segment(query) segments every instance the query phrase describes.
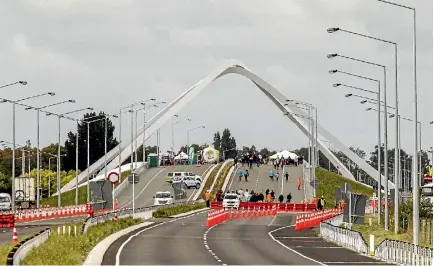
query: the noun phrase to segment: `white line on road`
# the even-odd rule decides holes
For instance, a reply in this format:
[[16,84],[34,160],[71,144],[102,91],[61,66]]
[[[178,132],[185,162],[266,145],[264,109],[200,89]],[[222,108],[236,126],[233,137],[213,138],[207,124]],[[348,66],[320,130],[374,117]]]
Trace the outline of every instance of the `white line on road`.
[[320,239],[320,237],[280,237],[276,236],[275,239]]
[[325,262],[323,263],[332,264],[343,264],[348,265],[357,264],[361,264],[365,265],[370,264],[379,264],[388,265],[384,262],[378,261],[367,262],[363,262],[359,261],[360,262]]
[[187,200],[187,202],[189,202],[195,194],[195,193],[197,189],[195,188],[190,196]]
[[[165,168],[162,169],[158,172],[149,180],[145,186],[137,195],[134,199],[134,200],[138,200],[137,199],[149,185],[161,172],[165,170]],[[131,201],[124,205],[123,207],[125,207],[131,204],[132,203],[132,199]]]
[[[209,252],[217,261],[218,262],[222,263],[221,259],[212,251],[207,242],[207,236],[211,229],[220,224],[215,224],[217,225],[212,226],[206,231],[205,232],[203,236],[204,241],[204,245],[205,247]],[[222,264],[225,265],[227,264]]]
[[268,234],[271,238],[274,241],[286,249],[302,257],[320,265],[327,266],[327,265],[323,263],[311,258],[306,256],[295,250],[285,245],[281,242],[278,240],[276,240],[272,234],[272,233],[283,229],[286,228],[296,226],[294,225],[288,225],[290,226],[286,226],[275,229],[269,232]]
[[268,226],[271,226],[274,222],[277,216],[278,215],[274,216],[270,223],[269,222]]

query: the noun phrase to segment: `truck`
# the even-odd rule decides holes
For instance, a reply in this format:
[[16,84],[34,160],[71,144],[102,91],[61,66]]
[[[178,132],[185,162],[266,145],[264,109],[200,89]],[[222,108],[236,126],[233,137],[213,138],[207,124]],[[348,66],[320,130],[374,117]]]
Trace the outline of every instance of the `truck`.
[[35,186],[35,178],[33,177],[21,176],[15,178],[15,189],[14,193],[15,199],[15,204],[16,208],[28,209],[35,206],[36,199],[35,198],[36,189]]

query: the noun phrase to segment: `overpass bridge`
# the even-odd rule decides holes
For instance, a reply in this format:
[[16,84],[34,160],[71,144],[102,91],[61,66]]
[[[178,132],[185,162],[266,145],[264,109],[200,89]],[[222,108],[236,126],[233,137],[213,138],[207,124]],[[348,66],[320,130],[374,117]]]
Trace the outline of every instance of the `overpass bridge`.
[[[147,138],[160,128],[200,93],[211,83],[228,74],[237,74],[247,78],[271,100],[307,137],[311,137],[308,121],[301,117],[293,114],[298,114],[302,116],[307,116],[306,112],[297,106],[285,105],[288,98],[271,85],[248,69],[245,65],[236,60],[227,60],[204,78],[194,85],[168,105],[147,122],[146,126],[138,129],[138,135],[137,140],[142,140],[145,132]],[[337,167],[342,175],[348,179],[355,180],[355,178],[342,162],[330,151],[325,142],[326,140],[343,153],[376,181],[378,181],[378,171],[372,167],[324,128],[318,124],[318,137],[317,142],[319,150],[326,156],[329,161]],[[107,172],[118,167],[119,161],[124,162],[131,154],[131,140],[124,141],[120,140],[119,146],[112,149],[107,155]],[[79,183],[86,182],[88,174],[93,175],[104,171],[104,157],[102,157],[79,175],[78,178]],[[75,188],[76,181],[74,179],[61,188],[61,193]],[[388,180],[390,189],[394,189],[394,184]],[[382,184],[385,184],[386,180],[382,174],[381,179]]]

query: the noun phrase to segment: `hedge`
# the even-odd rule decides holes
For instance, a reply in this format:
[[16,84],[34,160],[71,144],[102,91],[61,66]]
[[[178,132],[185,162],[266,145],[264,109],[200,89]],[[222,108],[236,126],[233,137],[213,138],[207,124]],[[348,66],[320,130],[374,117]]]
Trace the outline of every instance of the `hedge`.
[[226,164],[220,173],[220,175],[216,177],[217,179],[217,180],[212,191],[211,192],[211,200],[214,200],[216,195],[217,191],[221,189],[229,172],[229,171],[234,164],[233,162],[230,162]]
[[223,163],[219,163],[213,170],[210,174],[202,190],[199,198],[201,198],[203,199],[205,194],[207,190],[209,190],[213,182],[216,177],[216,175],[221,167],[222,167]]
[[206,207],[206,203],[202,202],[203,203],[187,203],[174,206],[167,207],[156,210],[153,214],[153,217],[158,218],[167,218],[171,216],[196,210],[202,209]]

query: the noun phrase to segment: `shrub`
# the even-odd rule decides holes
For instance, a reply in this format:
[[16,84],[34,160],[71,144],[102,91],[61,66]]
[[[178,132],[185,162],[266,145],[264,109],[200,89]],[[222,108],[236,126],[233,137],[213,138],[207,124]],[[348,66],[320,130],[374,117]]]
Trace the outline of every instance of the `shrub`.
[[153,217],[158,218],[166,218],[175,215],[205,208],[206,207],[206,203],[202,202],[203,203],[189,203],[177,205],[159,209],[157,210],[153,213]]
[[234,164],[233,162],[230,162],[226,164],[220,173],[220,175],[216,177],[217,179],[217,180],[213,189],[211,192],[211,200],[214,200],[216,195],[217,191],[221,189],[229,172],[229,171]]
[[209,190],[219,170],[222,166],[223,163],[219,163],[213,170],[210,174],[202,190],[199,198],[204,198],[204,196],[207,190]]
[[99,224],[90,227],[86,234],[80,234],[76,236],[58,235],[57,232],[53,232],[46,242],[37,247],[32,249],[25,258],[21,262],[22,265],[81,265],[86,258],[88,253],[101,241],[108,236],[123,229],[142,222],[142,219],[134,219],[129,217],[115,221],[109,221]]

